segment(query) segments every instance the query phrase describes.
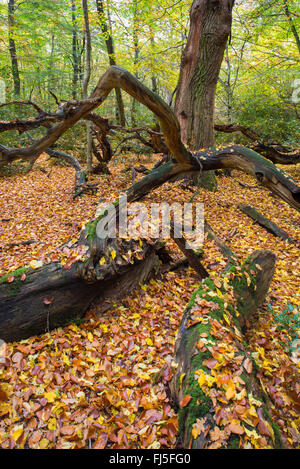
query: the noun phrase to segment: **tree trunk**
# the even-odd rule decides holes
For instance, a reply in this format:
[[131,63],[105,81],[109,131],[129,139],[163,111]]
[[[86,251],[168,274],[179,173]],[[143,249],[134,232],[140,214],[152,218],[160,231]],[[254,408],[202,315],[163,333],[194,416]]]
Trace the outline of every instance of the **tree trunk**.
[[78,42],[77,33],[78,29],[77,25],[76,10],[75,0],[72,0],[71,6],[72,10],[72,64],[73,68],[72,87],[72,95],[73,99],[77,99],[77,88],[79,77],[79,70],[80,66],[79,62],[80,60],[80,56],[78,52]]
[[15,97],[20,97],[20,81],[18,61],[17,57],[15,39],[14,34],[15,36],[15,30],[14,32],[15,26],[15,0],[8,0],[8,21],[9,43],[9,48],[11,59],[12,70],[12,74],[14,86],[14,93]]
[[[138,5],[137,0],[133,0],[133,36],[134,58],[133,62],[134,68],[134,75],[138,80],[138,72],[139,52],[139,48],[138,25]],[[132,101],[131,110],[131,123],[132,127],[135,127],[136,123],[136,107],[137,103],[135,99],[133,97]]]
[[[20,340],[49,331],[54,328],[66,325],[83,317],[86,311],[97,296],[97,302],[101,304],[104,312],[109,306],[111,301],[121,299],[142,282],[142,284],[159,264],[159,259],[156,254],[157,247],[144,244],[143,248],[137,249],[134,242],[123,243],[124,257],[130,249],[135,252],[131,262],[124,261],[115,244],[111,244],[104,255],[105,263],[101,266],[98,258],[101,254],[100,248],[94,251],[93,257],[98,269],[98,277],[89,282],[83,275],[84,263],[77,261],[70,265],[63,265],[59,262],[49,264],[37,269],[25,267],[0,279],[0,338],[8,342]],[[77,250],[79,256],[87,248],[82,239],[77,246],[72,247]],[[110,253],[114,251],[118,253],[114,261],[111,257]],[[15,280],[10,282],[12,274]]]
[[[194,0],[190,12],[190,24],[188,40],[182,55],[179,80],[175,103],[175,112],[179,121],[182,141],[192,150],[214,147],[214,113],[216,88],[227,40],[231,32],[232,12],[234,0],[213,0],[209,2],[205,0]],[[216,191],[217,183],[214,173],[210,172],[204,175],[199,182],[204,187],[211,191]]]
[[190,12],[190,26],[188,40],[181,59],[180,75],[175,103],[175,112],[180,124],[182,140],[190,149],[197,150],[214,146],[214,131],[213,127],[215,96],[217,82],[227,40],[231,30],[233,0],[213,0],[209,2],[205,0],[194,0]]
[[173,401],[179,410],[179,435],[181,445],[185,448],[201,449],[234,448],[267,448],[280,447],[282,443],[280,433],[270,417],[267,400],[256,374],[256,368],[243,338],[241,326],[256,310],[264,300],[274,273],[275,257],[270,251],[257,251],[241,266],[236,263],[231,263],[230,267],[223,277],[215,280],[205,279],[193,296],[182,319],[176,343],[176,371],[170,386]]
[[300,55],[300,38],[297,30],[293,21],[291,13],[289,9],[288,2],[287,0],[283,0],[283,4],[286,17],[287,17],[290,28],[294,36],[297,46]]
[[[88,85],[90,80],[91,72],[91,37],[90,30],[88,9],[87,0],[82,0],[85,27],[86,49],[86,72],[84,80],[83,85],[82,93],[83,99],[86,99],[88,95]],[[86,153],[87,169],[88,173],[92,173],[92,154],[93,156],[92,147],[92,132],[91,123],[88,121],[86,124],[87,146]]]
[[[114,45],[113,38],[109,30],[105,13],[104,9],[103,0],[96,0],[97,11],[101,29],[105,42],[110,66],[118,65],[116,63]],[[125,126],[126,124],[124,105],[122,96],[120,88],[116,88],[115,91],[116,99],[118,114],[118,121],[121,126]]]
[[261,226],[274,236],[278,237],[285,241],[292,243],[294,243],[294,241],[285,231],[280,228],[273,222],[265,217],[253,207],[249,205],[245,204],[238,204],[239,211],[240,210]]

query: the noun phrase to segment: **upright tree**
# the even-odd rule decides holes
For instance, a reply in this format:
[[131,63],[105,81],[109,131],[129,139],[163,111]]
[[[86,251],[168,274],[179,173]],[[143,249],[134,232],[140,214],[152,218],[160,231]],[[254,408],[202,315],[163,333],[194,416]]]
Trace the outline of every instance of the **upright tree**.
[[15,38],[15,0],[8,0],[8,23],[9,45],[9,50],[11,59],[11,63],[12,75],[14,86],[14,93],[15,97],[20,97],[20,80],[18,60],[17,56]]
[[[96,4],[99,21],[100,26],[106,46],[108,57],[109,63],[111,66],[116,64],[115,51],[113,38],[110,30],[108,24],[107,19],[105,13],[103,0],[96,0]],[[125,126],[126,123],[124,105],[121,91],[118,87],[115,91],[117,107],[118,111],[118,115],[119,125]]]
[[72,0],[71,6],[72,12],[72,62],[73,70],[72,85],[73,87],[72,92],[72,96],[75,100],[77,97],[77,88],[79,79],[80,69],[80,60],[81,58],[78,49],[78,30],[76,6],[75,0]]
[[232,15],[234,0],[194,0],[190,10],[190,28],[186,46],[182,54],[179,80],[175,104],[175,111],[180,124],[182,141],[192,150],[214,146],[214,133],[213,124],[216,87],[227,41],[231,31]]
[[[83,83],[82,94],[83,99],[86,99],[88,96],[88,85],[90,80],[91,74],[91,37],[89,19],[88,7],[87,0],[82,0],[83,11],[84,17],[85,31],[86,53],[86,70],[84,79]],[[90,173],[92,169],[92,136],[91,123],[88,121],[86,125],[87,131],[87,169]]]

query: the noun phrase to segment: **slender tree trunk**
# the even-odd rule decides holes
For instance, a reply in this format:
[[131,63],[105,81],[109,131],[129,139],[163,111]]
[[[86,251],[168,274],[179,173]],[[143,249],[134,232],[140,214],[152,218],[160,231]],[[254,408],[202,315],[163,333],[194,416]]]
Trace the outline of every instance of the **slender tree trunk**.
[[[155,93],[159,92],[158,91],[158,87],[157,78],[155,75],[153,68],[153,59],[151,59],[152,75],[151,74],[152,91]],[[152,30],[150,28],[150,39],[152,54],[154,53],[155,49],[155,43],[154,34]]]
[[75,0],[72,0],[71,9],[72,7],[72,64],[73,68],[72,89],[72,96],[75,100],[77,97],[77,88],[79,77],[79,71],[80,63],[79,65],[80,57],[78,51],[77,23],[76,14],[76,9]]
[[194,0],[190,12],[190,29],[186,47],[182,55],[179,82],[175,105],[175,111],[180,124],[182,140],[192,150],[214,146],[214,131],[213,127],[215,96],[217,82],[227,40],[231,30],[233,0]]
[[14,93],[15,97],[20,97],[20,81],[18,61],[17,57],[15,40],[14,36],[15,18],[15,0],[8,0],[8,23],[9,45],[9,50],[11,58],[12,74],[14,85]]
[[288,6],[288,2],[289,1],[285,0],[283,2],[285,14],[288,20],[290,27],[291,30],[294,36],[298,48],[299,54],[300,52],[300,40],[298,32],[293,21],[291,13]]
[[[82,91],[83,99],[86,99],[88,96],[88,86],[91,74],[91,36],[90,31],[88,9],[87,0],[82,0],[83,9],[84,15],[85,28],[86,46],[86,72],[83,84],[83,89]],[[87,135],[87,171],[90,173],[92,170],[92,133],[91,124],[89,121],[86,123]]]
[[[103,36],[105,41],[109,62],[110,65],[116,65],[115,52],[113,38],[111,33],[109,30],[105,13],[104,8],[103,0],[96,0],[97,11],[100,25]],[[125,126],[126,124],[124,105],[122,96],[120,88],[116,88],[115,93],[118,112],[118,120],[120,125]]]
[[[134,74],[137,79],[138,79],[138,73],[137,69],[139,58],[139,48],[138,27],[138,5],[137,0],[133,0],[133,36],[134,58]],[[136,115],[136,107],[137,103],[135,99],[133,97],[132,101],[131,112],[131,123],[134,128],[136,124],[135,113]]]

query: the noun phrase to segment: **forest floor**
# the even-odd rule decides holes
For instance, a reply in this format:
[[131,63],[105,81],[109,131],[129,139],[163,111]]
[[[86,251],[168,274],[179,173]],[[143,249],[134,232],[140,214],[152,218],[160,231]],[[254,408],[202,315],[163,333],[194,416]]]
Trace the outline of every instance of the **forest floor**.
[[[200,279],[189,267],[165,273],[143,285],[99,317],[97,302],[91,307],[84,321],[6,346],[9,365],[0,367],[0,448],[175,448],[178,429],[177,417],[168,400],[166,386],[172,375],[173,356],[176,334],[184,310]],[[252,178],[234,170],[233,177],[218,177],[219,189],[215,194],[201,189],[194,201],[204,203],[206,219],[242,261],[256,249],[269,249],[277,255],[276,272],[266,301],[249,326],[247,340],[258,368],[261,384],[272,399],[272,414],[284,437],[286,448],[300,448],[299,432],[300,388],[296,373],[300,362],[291,351],[291,342],[298,336],[300,303],[299,280],[299,214],[282,201],[270,195],[268,190],[259,188]],[[96,175],[90,181],[99,185],[97,193],[73,200],[74,173],[72,168],[51,165],[45,156],[40,158],[31,173],[7,176],[0,181],[0,276],[34,261],[50,262],[69,254],[59,247],[70,239],[76,239],[82,226],[93,217],[100,199],[114,199],[131,184],[131,172],[122,171],[133,162],[151,167],[158,157],[136,156],[131,154],[110,164],[110,176]],[[295,239],[295,244],[275,238],[237,209],[239,203],[251,204]],[[146,198],[145,202],[188,202],[193,194],[181,188],[182,181],[160,187]],[[205,238],[203,263],[213,278],[218,278],[227,261],[212,242]],[[240,437],[240,447],[264,448],[264,440],[248,434],[245,426]],[[168,248],[175,258],[181,257],[175,245],[168,240]],[[35,242],[24,247],[7,245],[29,240]],[[236,407],[231,406],[226,416],[236,417]],[[288,167],[288,172],[297,179],[297,167]],[[215,435],[211,447],[220,447],[221,443]],[[249,186],[243,188],[238,181]]]

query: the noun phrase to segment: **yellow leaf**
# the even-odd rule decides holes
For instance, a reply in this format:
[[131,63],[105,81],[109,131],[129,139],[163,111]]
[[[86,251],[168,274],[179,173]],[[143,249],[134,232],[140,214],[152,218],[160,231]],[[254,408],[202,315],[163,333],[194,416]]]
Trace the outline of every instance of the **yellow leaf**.
[[199,435],[200,432],[199,429],[196,424],[193,425],[192,434],[193,438],[196,439]]
[[92,342],[93,342],[93,335],[90,331],[87,335],[89,341]]
[[234,382],[232,381],[230,381],[228,386],[226,390],[226,399],[229,400],[235,396],[236,395],[236,391]]
[[148,338],[144,341],[146,341],[147,345],[152,346],[153,346],[153,341],[149,338]]
[[223,316],[227,324],[230,325],[230,321],[227,315],[224,313]]
[[113,260],[116,258],[116,251],[114,250],[111,251],[111,256]]
[[30,267],[34,269],[36,269],[42,266],[43,264],[43,262],[42,261],[32,260],[29,264]]
[[16,441],[22,436],[23,432],[24,431],[23,426],[19,426],[21,427],[17,427],[17,428],[12,434],[12,438]]
[[103,257],[99,260],[99,264],[101,265],[104,265],[105,263],[105,257]]
[[180,387],[182,384],[182,382],[184,378],[186,375],[186,373],[182,373],[180,376]]
[[50,441],[45,438],[44,438],[40,441],[39,446],[39,448],[42,449],[46,449],[49,443],[49,442]]
[[70,366],[70,361],[68,357],[64,352],[63,354],[63,358],[62,356],[63,362],[64,363],[68,366]]
[[48,429],[51,431],[55,431],[57,427],[56,422],[57,424],[56,418],[50,418],[49,421],[48,425]]
[[46,393],[44,397],[48,400],[48,402],[52,403],[54,402],[56,398],[56,394],[53,392],[50,392]]

